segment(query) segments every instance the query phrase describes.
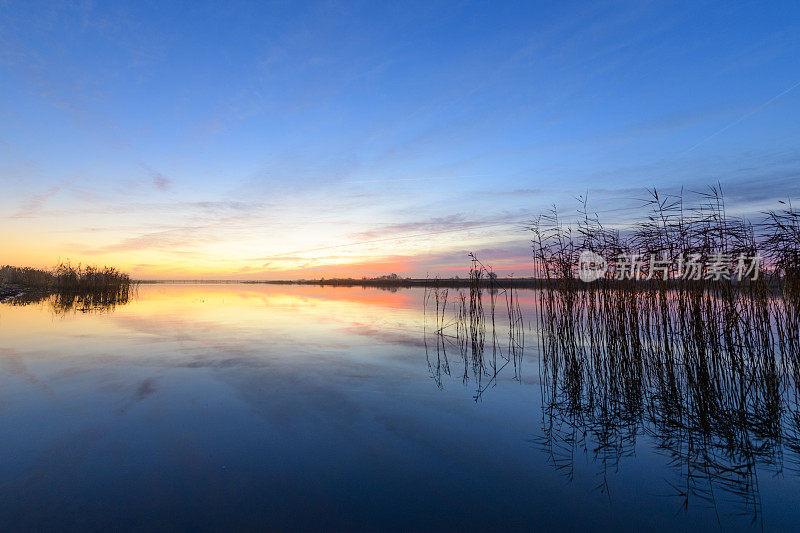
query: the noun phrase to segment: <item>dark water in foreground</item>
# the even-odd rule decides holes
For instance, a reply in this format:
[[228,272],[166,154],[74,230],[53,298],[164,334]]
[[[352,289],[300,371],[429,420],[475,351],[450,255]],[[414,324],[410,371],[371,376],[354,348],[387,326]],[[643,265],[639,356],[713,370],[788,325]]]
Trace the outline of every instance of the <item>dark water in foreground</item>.
[[[566,529],[653,530],[697,529],[790,530],[800,523],[800,478],[790,452],[777,450],[772,465],[759,464],[753,485],[729,487],[709,484],[708,493],[686,495],[687,475],[645,430],[632,436],[623,456],[612,456],[587,438],[543,448],[545,420],[536,342],[529,330],[521,363],[502,366],[495,378],[478,383],[451,348],[449,373],[436,372],[436,342],[424,336],[423,289],[389,292],[376,289],[235,285],[144,285],[133,302],[105,311],[55,313],[46,302],[25,306],[0,305],[0,526],[1,530],[57,528],[367,530],[385,529],[502,530]],[[521,309],[532,308],[533,293],[521,292]]]

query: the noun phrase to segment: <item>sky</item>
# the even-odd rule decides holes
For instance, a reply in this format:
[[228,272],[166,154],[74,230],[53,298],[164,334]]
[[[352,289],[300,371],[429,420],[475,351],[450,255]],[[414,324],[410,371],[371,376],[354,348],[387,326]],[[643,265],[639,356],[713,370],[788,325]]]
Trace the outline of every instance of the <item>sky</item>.
[[730,210],[754,216],[800,193],[800,2],[236,2],[0,2],[0,264],[49,267],[62,260],[119,267],[142,279],[282,279],[399,274],[404,276],[453,275],[467,269],[470,250],[502,274],[532,275],[527,221],[553,204],[567,214],[575,212],[575,196],[588,195],[590,208],[611,223],[633,213],[648,188],[697,190],[721,182]]

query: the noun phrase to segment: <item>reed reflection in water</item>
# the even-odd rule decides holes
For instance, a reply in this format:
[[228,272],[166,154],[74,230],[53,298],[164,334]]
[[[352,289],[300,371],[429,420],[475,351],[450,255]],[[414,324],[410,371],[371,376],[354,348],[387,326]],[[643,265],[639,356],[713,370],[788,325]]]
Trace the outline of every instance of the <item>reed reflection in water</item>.
[[137,287],[132,285],[113,290],[95,291],[84,291],[80,292],[70,291],[39,292],[41,291],[24,292],[6,299],[4,303],[14,306],[23,306],[37,304],[45,304],[54,314],[65,314],[71,312],[107,312],[112,311],[119,305],[126,305],[136,295]]
[[[551,466],[572,481],[578,456],[590,456],[597,466],[597,490],[608,493],[608,477],[619,470],[622,460],[636,461],[637,441],[642,438],[668,458],[673,475],[665,481],[663,494],[674,496],[684,510],[695,504],[744,515],[746,520],[758,525],[763,517],[758,475],[797,475],[800,464],[800,413],[797,386],[800,369],[797,328],[800,306],[792,288],[763,282],[746,284],[650,284],[603,281],[593,284],[559,282],[536,291],[534,321],[538,374],[542,398],[542,428],[531,441],[548,456]],[[506,290],[508,343],[499,343],[495,325],[495,292],[490,292],[491,334],[487,336],[481,289],[477,284],[452,302],[434,280],[427,302],[435,319],[436,349],[428,351],[428,366],[439,387],[442,375],[451,372],[446,348],[455,346],[465,366],[463,381],[467,381],[468,360],[477,389],[474,398],[478,400],[505,365],[512,364],[514,379],[519,379],[524,338],[519,334],[520,320],[510,292]],[[500,354],[502,364],[498,368],[493,354]],[[493,355],[485,362],[489,345]]]
[[[447,348],[458,355],[461,380],[465,385],[471,381],[475,383],[474,400],[478,401],[487,389],[496,385],[498,374],[510,365],[514,380],[519,380],[524,352],[524,319],[517,291],[511,286],[505,287],[496,277],[492,271],[471,254],[472,262],[469,275],[469,288],[451,290],[440,285],[437,279],[433,279],[425,290],[424,296],[426,357],[430,373],[439,388],[443,386],[443,376],[451,376],[451,367]],[[435,349],[435,356],[428,346],[428,314],[432,314]],[[488,295],[488,311],[483,310],[484,293]],[[490,355],[485,353],[487,334],[491,351]]]

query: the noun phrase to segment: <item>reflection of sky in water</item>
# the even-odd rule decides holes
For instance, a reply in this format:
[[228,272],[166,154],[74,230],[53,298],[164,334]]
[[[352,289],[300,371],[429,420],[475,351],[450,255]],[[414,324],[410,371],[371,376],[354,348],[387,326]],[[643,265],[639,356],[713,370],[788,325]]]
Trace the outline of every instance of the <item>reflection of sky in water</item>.
[[[55,315],[43,304],[22,307],[0,306],[0,448],[0,520],[30,527],[70,525],[98,528],[121,522],[133,527],[221,527],[374,529],[387,527],[464,529],[558,527],[671,529],[691,525],[717,526],[715,512],[695,505],[682,512],[679,500],[669,496],[667,461],[639,440],[636,457],[623,459],[608,477],[608,491],[598,491],[600,466],[588,456],[577,455],[572,483],[547,463],[547,457],[531,443],[541,431],[542,414],[535,352],[528,348],[520,384],[505,376],[477,402],[473,401],[474,384],[463,384],[457,371],[438,390],[429,373],[423,341],[422,291],[237,285],[209,286],[141,286],[137,300],[112,312]],[[766,526],[795,520],[796,478],[789,471],[781,476],[763,475],[759,481]],[[747,527],[749,522],[722,513],[722,525]]]

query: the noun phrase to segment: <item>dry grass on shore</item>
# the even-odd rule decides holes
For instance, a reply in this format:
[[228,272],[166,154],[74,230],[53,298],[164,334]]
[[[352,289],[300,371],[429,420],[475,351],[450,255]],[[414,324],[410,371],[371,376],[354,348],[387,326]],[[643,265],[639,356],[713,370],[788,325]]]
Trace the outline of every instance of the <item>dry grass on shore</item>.
[[51,270],[44,270],[27,267],[16,267],[7,265],[0,268],[0,286],[12,287],[19,290],[28,291],[72,293],[116,293],[128,291],[133,283],[129,276],[113,267],[102,267],[75,265],[68,263],[61,263]]

